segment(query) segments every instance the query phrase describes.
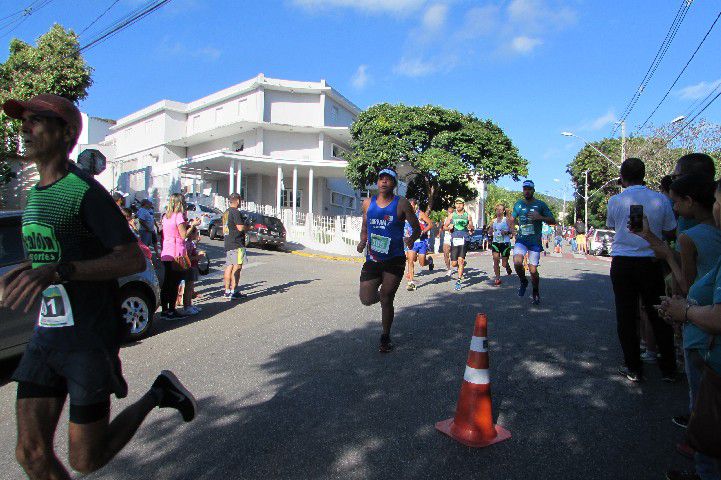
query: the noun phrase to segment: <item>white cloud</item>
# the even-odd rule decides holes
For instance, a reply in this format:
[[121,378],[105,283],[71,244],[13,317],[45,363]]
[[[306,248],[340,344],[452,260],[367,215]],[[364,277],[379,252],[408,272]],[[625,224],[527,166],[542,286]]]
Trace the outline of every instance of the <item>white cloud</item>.
[[367,71],[369,66],[363,64],[358,67],[351,80],[353,87],[360,90],[364,88],[368,84],[370,77]]
[[510,21],[531,31],[544,31],[561,29],[576,22],[576,13],[571,9],[558,0],[511,0],[507,9],[508,16]]
[[607,126],[612,124],[618,120],[613,110],[609,110],[608,112],[594,119],[587,121],[580,125],[577,129],[579,131],[597,131],[602,129]]
[[177,41],[171,41],[170,37],[166,36],[160,43],[157,48],[157,52],[164,56],[185,57],[195,58],[210,61],[216,61],[221,57],[222,53],[220,49],[210,46],[206,46],[191,48]]
[[485,6],[472,8],[465,13],[463,25],[458,33],[459,38],[468,40],[478,38],[489,34],[493,32],[499,27],[501,14],[501,10],[499,6],[495,5],[487,5]]
[[419,77],[428,75],[434,73],[438,70],[438,66],[432,62],[424,60],[420,58],[413,58],[403,57],[394,69],[395,73],[403,76],[414,77]]
[[445,25],[448,11],[448,6],[444,4],[436,4],[429,7],[424,14],[422,24],[424,28],[430,31],[438,31]]
[[511,50],[517,53],[523,54],[527,54],[531,53],[534,49],[542,44],[542,40],[525,36],[517,36],[511,40],[510,45]]
[[427,0],[292,0],[292,3],[296,5],[312,11],[330,8],[352,8],[372,13],[385,13],[389,12],[398,14],[403,13],[407,13],[416,11],[426,4]]
[[705,97],[708,95],[721,84],[721,79],[711,82],[702,81],[702,82],[682,88],[677,93],[680,98],[686,100],[697,100]]

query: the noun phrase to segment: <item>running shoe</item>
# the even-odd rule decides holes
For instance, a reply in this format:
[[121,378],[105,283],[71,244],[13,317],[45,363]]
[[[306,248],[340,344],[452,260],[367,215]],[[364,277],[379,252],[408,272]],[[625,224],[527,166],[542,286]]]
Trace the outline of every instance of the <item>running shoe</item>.
[[223,298],[228,299],[230,299],[233,292],[227,291],[226,290],[223,294]]
[[189,423],[196,416],[197,410],[197,402],[193,396],[171,371],[163,370],[150,388],[160,395],[159,404],[159,408],[174,408],[180,412],[184,421]]
[[448,269],[446,274],[449,278],[450,277],[453,275],[453,271],[452,269]]
[[191,316],[196,315],[201,312],[200,308],[193,306],[183,307],[182,311],[178,312],[185,316]]
[[634,372],[630,370],[627,367],[623,366],[619,368],[618,373],[626,378],[630,381],[636,383],[640,383],[643,379],[642,375],[638,372]]
[[688,427],[689,419],[689,415],[680,415],[672,417],[672,423],[682,428],[686,428]]
[[536,293],[533,293],[532,296],[532,305],[536,305],[534,306],[540,305],[540,294]]
[[461,290],[462,286],[462,281],[463,280],[459,279],[455,282],[454,286],[454,290],[459,291]]
[[657,361],[657,353],[649,350],[646,350],[645,352],[641,354],[641,360],[645,363],[656,363]]
[[429,257],[428,264],[429,271],[433,271],[434,269],[434,265],[433,258],[431,257]]
[[518,296],[520,297],[524,297],[529,283],[528,280],[524,280],[526,281],[522,281],[518,291]]
[[234,292],[229,295],[230,296],[225,297],[230,300],[238,300],[242,299],[244,295],[241,293],[237,292]]
[[503,282],[499,279],[501,278],[496,278],[494,282],[494,286],[500,286],[502,283]]
[[391,342],[390,337],[389,335],[382,334],[380,339],[380,343],[379,348],[380,353],[387,353],[391,352],[394,348],[394,344]]
[[161,313],[161,317],[165,320],[178,320],[184,318],[185,318],[186,315],[176,310],[171,310],[173,311],[169,311],[163,312]]
[[409,282],[407,285],[407,290],[410,291],[415,291],[417,287],[416,286],[414,282]]

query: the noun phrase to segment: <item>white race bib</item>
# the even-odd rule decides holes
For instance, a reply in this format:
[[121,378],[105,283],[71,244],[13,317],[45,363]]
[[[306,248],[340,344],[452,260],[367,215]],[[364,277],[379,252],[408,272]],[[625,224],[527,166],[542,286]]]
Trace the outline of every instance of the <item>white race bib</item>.
[[495,232],[493,236],[493,242],[496,243],[503,243],[503,235],[499,232]]
[[37,326],[51,328],[74,326],[74,319],[71,306],[67,292],[63,285],[51,285],[42,292],[41,301],[41,308]]
[[390,246],[391,240],[389,237],[381,236],[382,235],[371,234],[370,239],[370,249],[376,252],[384,254],[388,254]]
[[535,233],[534,225],[532,224],[523,224],[520,229],[521,231],[521,235],[528,236],[534,235]]
[[455,237],[453,238],[452,239],[452,246],[463,246],[465,243],[465,238],[463,237]]

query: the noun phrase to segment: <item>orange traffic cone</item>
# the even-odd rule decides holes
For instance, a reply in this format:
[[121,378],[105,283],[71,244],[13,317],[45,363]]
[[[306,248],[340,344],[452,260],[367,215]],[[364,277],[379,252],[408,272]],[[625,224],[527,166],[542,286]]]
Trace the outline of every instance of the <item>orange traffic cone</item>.
[[436,423],[435,428],[463,444],[472,447],[484,447],[511,438],[511,433],[499,425],[493,425],[491,395],[489,375],[489,365],[487,333],[487,318],[485,314],[478,314],[476,320],[461,391],[459,397],[455,417]]

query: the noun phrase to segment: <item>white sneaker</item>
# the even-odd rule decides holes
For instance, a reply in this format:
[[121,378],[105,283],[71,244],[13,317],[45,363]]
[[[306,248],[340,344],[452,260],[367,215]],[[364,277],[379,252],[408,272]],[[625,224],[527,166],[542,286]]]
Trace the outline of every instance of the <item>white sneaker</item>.
[[193,306],[188,306],[190,307],[185,307],[181,309],[180,309],[179,313],[185,316],[192,316],[197,314],[201,311],[198,308]]
[[452,269],[448,269],[446,274],[447,274],[448,277],[451,277],[453,275],[453,271]]
[[641,360],[645,363],[656,363],[657,361],[657,356],[656,352],[653,352],[648,350],[641,354]]

